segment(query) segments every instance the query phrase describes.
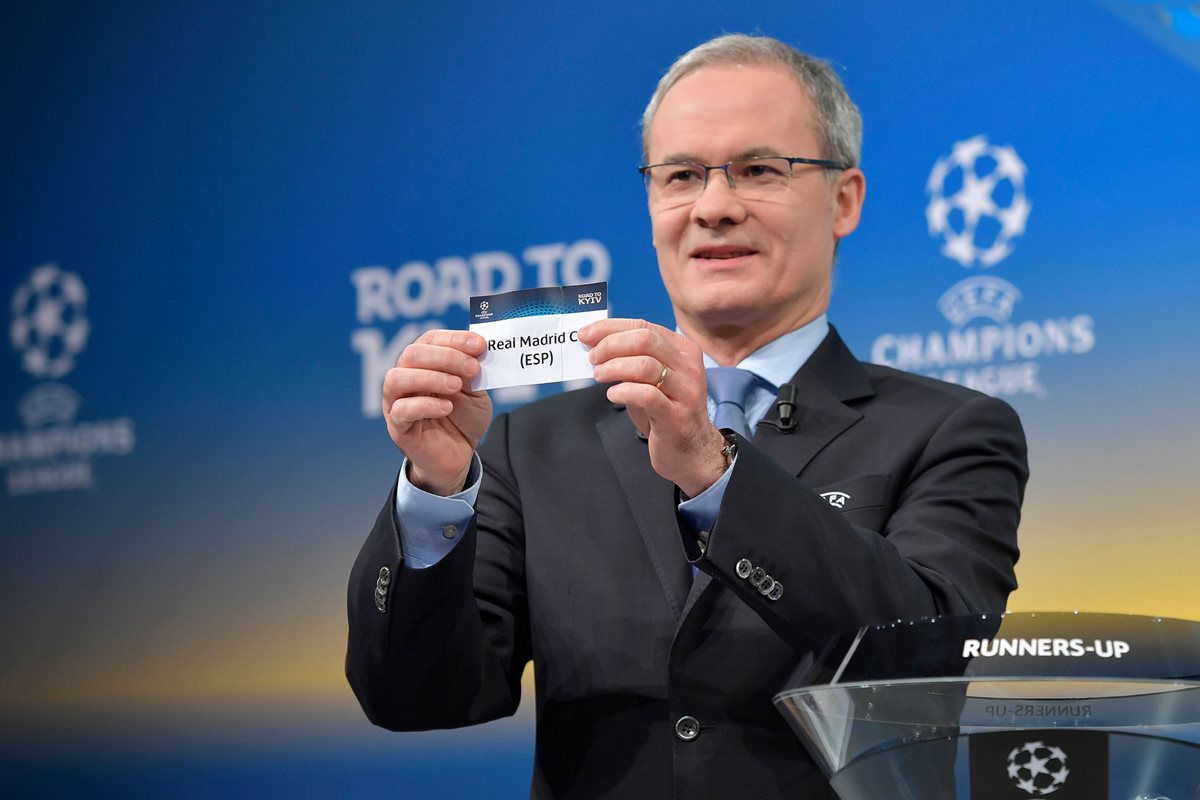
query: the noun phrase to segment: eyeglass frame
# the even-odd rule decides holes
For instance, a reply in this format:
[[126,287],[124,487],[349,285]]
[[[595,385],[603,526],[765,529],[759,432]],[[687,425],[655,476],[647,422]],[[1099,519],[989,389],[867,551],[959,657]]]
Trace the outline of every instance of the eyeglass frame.
[[736,193],[737,187],[729,169],[733,164],[771,159],[788,161],[789,167],[789,186],[792,175],[792,168],[797,164],[813,165],[835,170],[846,170],[855,167],[852,163],[832,160],[770,155],[761,155],[735,159],[720,165],[706,165],[698,162],[680,161],[663,162],[639,166],[638,171],[643,177],[643,181],[647,191],[650,192],[650,170],[658,167],[671,166],[688,166],[704,169],[704,179],[700,189],[701,194],[706,190],[711,169],[724,171],[729,188]]

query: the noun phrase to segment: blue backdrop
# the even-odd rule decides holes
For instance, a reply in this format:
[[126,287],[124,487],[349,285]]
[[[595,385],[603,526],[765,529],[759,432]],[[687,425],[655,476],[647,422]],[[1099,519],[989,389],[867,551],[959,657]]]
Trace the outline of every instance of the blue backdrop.
[[[0,369],[0,632],[0,788],[41,794],[336,795],[374,788],[400,796],[521,796],[528,786],[531,714],[469,732],[393,735],[371,729],[343,682],[344,580],[399,464],[377,411],[377,382],[401,346],[427,326],[465,327],[465,297],[499,288],[609,280],[613,313],[673,324],[656,270],[640,177],[638,117],[657,79],[677,54],[722,31],[762,31],[832,60],[864,113],[867,204],[861,228],[841,246],[831,319],[859,355],[983,387],[1012,401],[1028,428],[1032,469],[1013,609],[1090,609],[1200,617],[1190,496],[1197,481],[1197,223],[1200,218],[1200,21],[1186,2],[830,3],[667,3],[587,8],[538,0],[515,7],[450,1],[439,3],[9,4],[0,14],[0,149],[6,210],[0,217],[0,297],[5,310]],[[560,390],[546,386],[495,395],[502,408]]]

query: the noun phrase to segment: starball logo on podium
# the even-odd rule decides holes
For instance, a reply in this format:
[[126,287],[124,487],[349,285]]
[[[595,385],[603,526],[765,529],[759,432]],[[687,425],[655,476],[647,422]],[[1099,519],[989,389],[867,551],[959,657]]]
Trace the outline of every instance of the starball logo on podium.
[[12,297],[9,340],[23,370],[38,381],[21,396],[17,408],[24,430],[0,431],[0,466],[6,470],[5,488],[8,495],[27,495],[57,491],[89,489],[96,485],[92,461],[98,456],[123,456],[133,451],[136,441],[134,422],[128,417],[106,420],[77,420],[84,399],[76,390],[58,381],[74,370],[89,341],[92,328],[87,307],[88,291],[80,275],[62,270],[55,264],[44,264],[34,268],[27,279],[17,287]]
[[974,800],[1027,800],[1031,798],[1052,797],[1056,800],[1095,800],[1109,796],[1109,770],[1107,741],[1103,733],[1092,731],[1045,730],[1041,731],[1018,731],[977,734],[970,739],[970,797]]
[[942,331],[882,334],[875,339],[870,355],[873,362],[924,374],[998,396],[1047,395],[1042,368],[1051,359],[1084,355],[1092,350],[1096,344],[1095,322],[1091,314],[1074,312],[1041,319],[1020,319],[1016,309],[1025,296],[1016,285],[990,272],[1016,253],[1019,239],[1024,236],[1034,206],[1025,191],[1028,168],[1013,145],[994,145],[982,134],[954,143],[949,153],[937,159],[927,180],[925,222],[930,236],[940,243],[939,253],[963,269],[986,272],[964,278],[946,289],[934,305],[951,327]]

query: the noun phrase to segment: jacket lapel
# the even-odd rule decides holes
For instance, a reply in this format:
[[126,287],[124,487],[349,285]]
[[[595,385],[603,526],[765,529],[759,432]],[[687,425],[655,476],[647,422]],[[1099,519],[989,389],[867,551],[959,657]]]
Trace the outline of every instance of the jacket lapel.
[[[672,611],[679,620],[689,613],[712,583],[708,575],[700,573],[693,578],[679,541],[673,485],[653,471],[645,445],[623,408],[597,424],[598,431]],[[831,326],[830,333],[790,382],[796,387],[796,430],[783,434],[767,422],[778,422],[778,409],[774,406],[756,432],[753,442],[793,474],[799,474],[819,451],[862,418],[859,412],[847,406],[845,402],[874,395],[862,368]]]
[[861,419],[862,414],[846,405],[847,401],[870,397],[874,392],[862,368],[832,326],[824,341],[790,381],[796,389],[795,429],[785,434],[772,424],[779,421],[778,406],[774,406],[756,428],[753,443],[791,473],[797,476],[818,453],[838,436]]
[[597,423],[597,429],[648,552],[653,566],[676,619],[680,619],[691,587],[691,570],[686,560],[679,538],[673,485],[654,471],[649,460],[646,442],[639,438],[636,430],[624,409]]

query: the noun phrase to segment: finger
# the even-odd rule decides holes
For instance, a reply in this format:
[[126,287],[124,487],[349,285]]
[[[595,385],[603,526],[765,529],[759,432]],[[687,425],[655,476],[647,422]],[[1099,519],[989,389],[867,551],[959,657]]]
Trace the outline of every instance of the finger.
[[[637,416],[644,416],[650,422],[659,418],[665,418],[670,414],[672,401],[652,385],[643,383],[623,382],[609,387],[605,394],[611,403],[627,406],[632,416],[636,410]],[[649,429],[638,426],[645,433],[649,433]]]
[[483,337],[476,333],[470,331],[435,329],[422,334],[414,341],[417,343],[450,348],[475,356],[481,355],[486,350],[486,342]]
[[391,402],[401,397],[418,394],[450,395],[461,391],[466,384],[461,376],[434,370],[407,368],[393,368],[385,374],[382,392],[385,402]]
[[406,432],[407,428],[416,423],[424,420],[439,419],[449,416],[453,410],[453,405],[448,399],[424,395],[399,398],[384,408],[387,418],[399,428],[401,433]]
[[608,318],[588,324],[579,330],[579,340],[588,346],[594,346],[607,336],[619,332],[640,329],[656,329],[660,331],[669,331],[667,329],[641,319],[627,318]]
[[648,328],[629,329],[608,334],[593,347],[589,353],[589,359],[594,364],[600,364],[615,358],[631,356],[649,356],[672,368],[677,368],[680,364],[680,351],[676,341],[679,337],[674,333],[661,328]]
[[444,373],[457,376],[467,384],[480,370],[477,358],[453,347],[417,342],[406,347],[397,360],[396,368],[418,369]]
[[648,437],[652,432],[652,427],[649,418],[639,407],[626,405],[625,407],[630,419],[633,423],[635,427],[644,437]]
[[663,376],[664,364],[651,356],[627,356],[614,358],[597,365],[594,369],[594,379],[600,383],[636,382],[650,385],[657,389],[661,390],[660,380]]

